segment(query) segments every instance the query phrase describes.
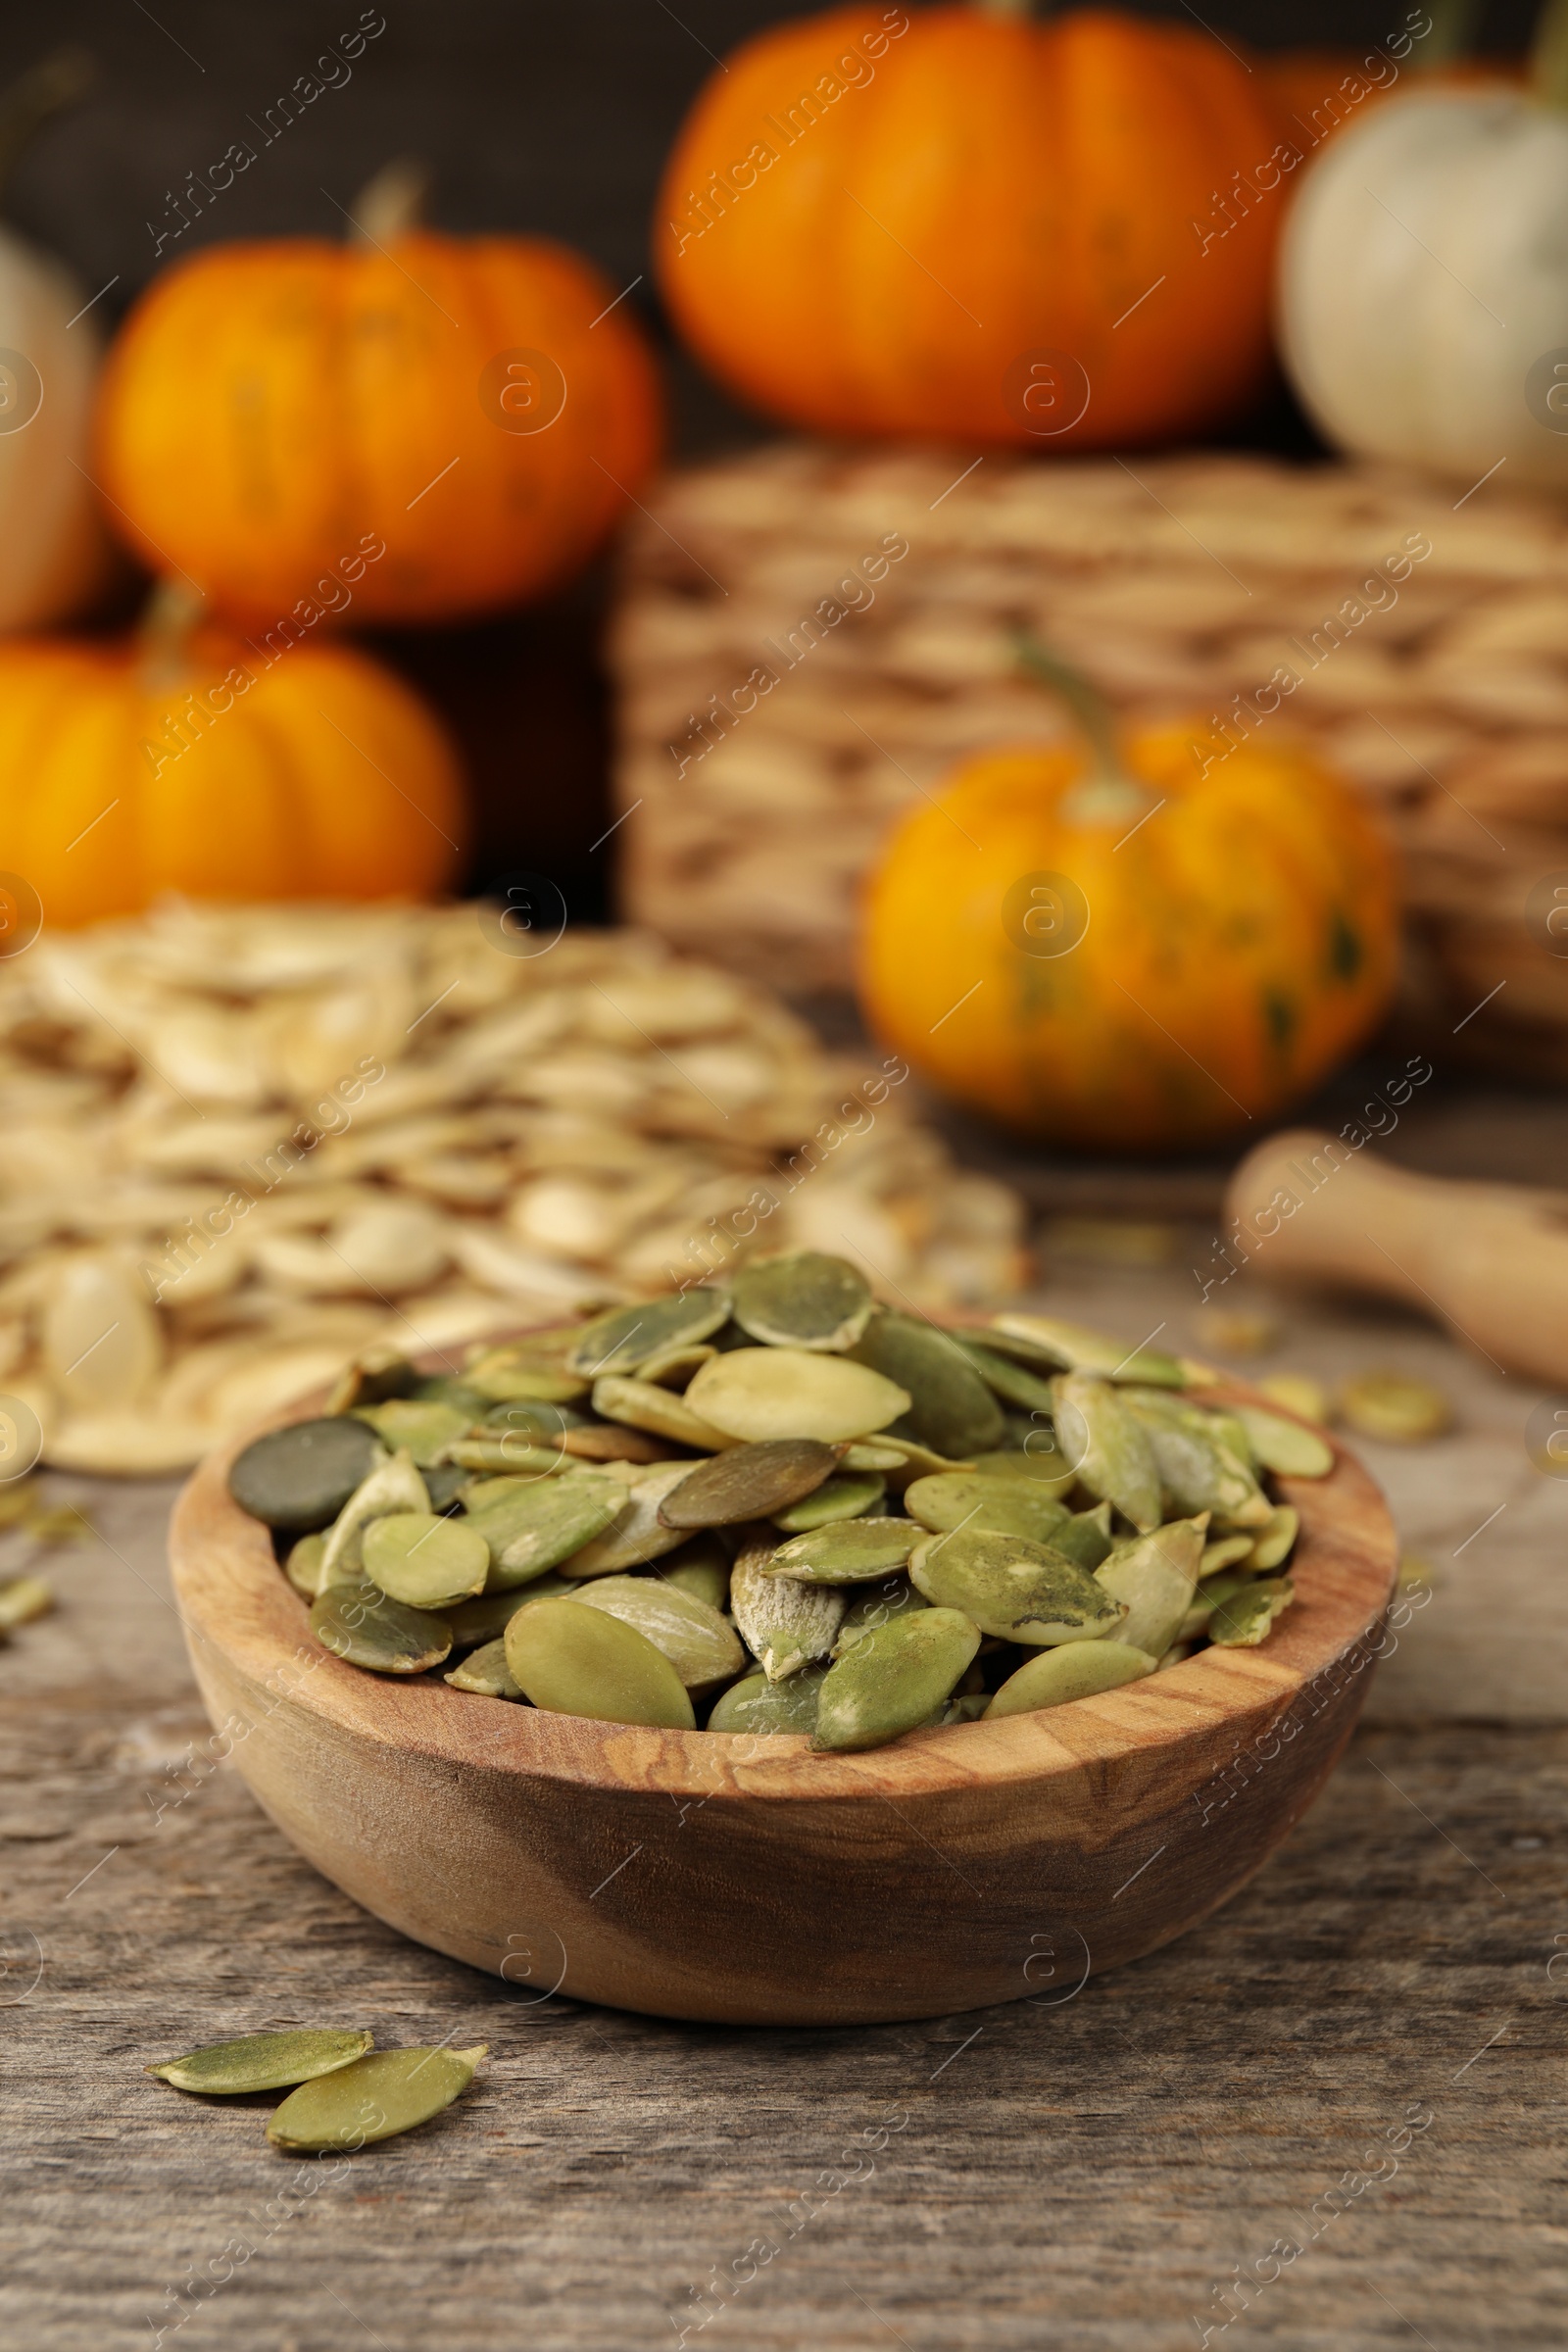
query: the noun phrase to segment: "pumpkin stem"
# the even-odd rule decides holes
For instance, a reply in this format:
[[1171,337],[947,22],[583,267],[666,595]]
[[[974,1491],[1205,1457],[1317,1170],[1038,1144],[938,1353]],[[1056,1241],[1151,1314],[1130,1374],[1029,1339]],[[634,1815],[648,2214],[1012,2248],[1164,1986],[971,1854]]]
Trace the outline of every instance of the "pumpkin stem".
[[1061,813],[1071,821],[1085,823],[1134,822],[1154,804],[1155,796],[1128,770],[1120,752],[1113,713],[1107,702],[1081,672],[1048,651],[1032,633],[1022,629],[1012,632],[1021,666],[1068,705],[1094,755],[1090,770],[1062,799]]
[[1415,69],[1420,74],[1441,72],[1460,63],[1472,54],[1481,8],[1478,0],[1430,0],[1426,12],[1431,22],[1431,29],[1422,41],[1413,61]]
[[1568,108],[1568,0],[1545,0],[1537,21],[1530,60],[1530,82],[1533,93],[1543,104],[1557,108]]
[[154,687],[171,682],[182,667],[186,641],[201,616],[207,601],[204,592],[185,580],[165,578],[157,583],[142,613],[138,627],[143,682]]
[[1028,20],[1035,12],[1032,0],[975,0],[979,13],[999,18]]
[[384,166],[361,192],[352,214],[356,241],[382,246],[419,227],[430,183],[428,168],[412,158],[398,158]]
[[88,50],[76,43],[49,53],[0,95],[0,191],[9,183],[17,162],[41,125],[58,112],[74,103],[92,83],[97,70]]

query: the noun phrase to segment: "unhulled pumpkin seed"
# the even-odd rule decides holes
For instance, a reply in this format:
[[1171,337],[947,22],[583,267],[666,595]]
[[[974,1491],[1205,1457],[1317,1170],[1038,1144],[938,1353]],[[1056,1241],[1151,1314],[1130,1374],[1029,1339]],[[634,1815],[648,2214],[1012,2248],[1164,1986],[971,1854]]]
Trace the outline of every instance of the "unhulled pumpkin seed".
[[429,1513],[429,1494],[419,1473],[405,1452],[388,1458],[379,1452],[375,1465],[343,1505],[328,1531],[322,1557],[318,1590],[322,1592],[344,1572],[361,1564],[364,1530],[377,1517],[402,1512]]
[[241,1509],[280,1532],[298,1534],[321,1530],[334,1520],[384,1455],[375,1432],[352,1417],[342,1415],[297,1423],[257,1439],[237,1455],[228,1473],[228,1492]]
[[422,1673],[443,1662],[452,1648],[451,1631],[444,1619],[395,1601],[367,1578],[356,1582],[331,1585],[312,1605],[310,1622],[314,1636],[338,1659],[373,1672],[402,1677]]
[[839,1657],[867,1632],[902,1615],[926,1608],[932,1604],[902,1573],[872,1588],[858,1590],[847,1609],[831,1654]]
[[1001,1406],[963,1351],[948,1334],[917,1318],[895,1310],[881,1310],[873,1316],[852,1350],[855,1360],[869,1367],[908,1394],[908,1430],[918,1442],[954,1458],[999,1446],[1006,1428]]
[[602,1721],[689,1730],[696,1728],[690,1698],[673,1665],[644,1634],[612,1613],[585,1606],[576,1594],[519,1609],[508,1625],[504,1639],[508,1666],[520,1689],[536,1708]]
[[1053,1384],[1056,1435],[1061,1450],[1074,1465],[1079,1483],[1095,1497],[1110,1502],[1142,1533],[1160,1524],[1160,1480],[1150,1438],[1106,1380],[1073,1372],[1059,1377]]
[[574,1597],[586,1606],[606,1610],[645,1636],[669,1660],[688,1690],[706,1691],[743,1672],[747,1655],[731,1623],[704,1599],[656,1576],[622,1575],[595,1580],[581,1587]]
[[731,1608],[735,1624],[769,1681],[782,1681],[830,1653],[846,1609],[846,1596],[841,1588],[816,1586],[768,1572],[773,1547],[763,1543],[742,1550],[731,1572]]
[[55,1605],[54,1592],[45,1579],[34,1575],[24,1575],[0,1582],[0,1638],[49,1613]]
[[1294,1588],[1289,1579],[1261,1579],[1222,1600],[1208,1618],[1207,1631],[1210,1642],[1217,1646],[1257,1646],[1265,1639],[1275,1620],[1294,1599]]
[[446,1683],[457,1689],[477,1694],[515,1700],[521,1698],[522,1693],[507,1663],[504,1638],[497,1637],[482,1644],[443,1677]]
[[453,1404],[410,1398],[393,1398],[377,1405],[356,1407],[354,1417],[368,1423],[390,1451],[407,1450],[417,1468],[431,1468],[446,1459],[446,1450],[454,1441],[463,1437],[485,1410],[481,1401],[475,1411],[461,1410]]
[[325,1549],[325,1535],[319,1531],[300,1538],[290,1548],[284,1563],[286,1577],[296,1591],[308,1599],[314,1599],[319,1592],[321,1567]]
[[484,1593],[463,1601],[443,1613],[451,1629],[454,1650],[470,1649],[502,1637],[509,1622],[519,1607],[547,1597],[562,1597],[577,1589],[576,1582],[549,1573],[527,1586]]
[[1269,1571],[1279,1567],[1288,1557],[1299,1533],[1299,1514],[1292,1505],[1278,1505],[1274,1510],[1267,1524],[1259,1530],[1251,1548],[1250,1566],[1259,1571]]
[[487,1589],[496,1592],[532,1581],[578,1552],[612,1526],[627,1507],[627,1493],[617,1482],[594,1470],[574,1469],[547,1480],[514,1482],[504,1494],[491,1490],[482,1507],[470,1509],[468,1525],[486,1544],[489,1561]]
[[733,1315],[741,1329],[762,1344],[819,1351],[839,1351],[853,1348],[865,1329],[875,1305],[869,1288],[857,1268],[841,1257],[808,1250],[755,1260],[736,1275],[733,1285]]
[[991,1718],[1043,1710],[1114,1689],[1153,1672],[1156,1659],[1119,1640],[1078,1642],[1039,1651],[1002,1684],[984,1711]]
[[930,1537],[914,1550],[909,1562],[910,1580],[937,1609],[962,1610],[983,1633],[1033,1647],[1102,1638],[1115,1630],[1127,1614],[1126,1605],[1104,1591],[1088,1572],[1059,1552],[1028,1538],[965,1531]]
[[603,1376],[594,1383],[592,1395],[595,1410],[608,1419],[710,1453],[734,1442],[691,1409],[682,1397],[656,1384],[619,1374]]
[[482,1592],[492,1562],[485,1537],[470,1524],[416,1512],[380,1516],[366,1528],[362,1548],[365,1575],[392,1598],[416,1609],[440,1610]]
[[820,1690],[827,1669],[810,1666],[781,1681],[771,1683],[763,1673],[756,1673],[731,1686],[714,1704],[706,1728],[710,1732],[758,1736],[810,1735],[815,1729]]
[[830,1475],[814,1492],[783,1508],[767,1512],[774,1526],[787,1535],[801,1534],[823,1525],[858,1517],[876,1511],[882,1503],[887,1485],[886,1475],[878,1471]]
[[967,1525],[989,1533],[1026,1535],[1045,1542],[1069,1515],[1067,1508],[1043,1487],[1026,1480],[995,1477],[976,1472],[937,1474],[912,1483],[906,1492],[905,1506],[910,1517],[932,1532],[951,1532]]
[[428,2121],[451,2104],[467,2088],[488,2045],[465,2049],[416,2048],[374,2052],[330,2075],[303,2084],[278,2106],[268,2127],[268,2140],[289,2151],[350,2150],[394,2136]]
[[583,1579],[641,1565],[663,1555],[683,1544],[687,1531],[668,1526],[661,1516],[661,1507],[696,1466],[691,1461],[676,1461],[640,1475],[634,1485],[622,1490],[619,1508],[603,1533],[597,1534],[571,1555],[572,1573]]
[[594,1424],[583,1427],[568,1428],[562,1433],[560,1443],[564,1452],[579,1460],[603,1463],[618,1460],[642,1464],[651,1464],[671,1458],[669,1445],[646,1432],[620,1424]]
[[813,1745],[824,1750],[855,1751],[878,1746],[922,1724],[947,1701],[976,1654],[981,1637],[970,1617],[955,1608],[934,1606],[922,1612],[906,1614],[863,1634],[829,1669],[819,1691]]
[[657,1568],[656,1572],[664,1582],[689,1592],[722,1614],[728,1605],[730,1579],[730,1557],[716,1535],[700,1535],[696,1540],[688,1543]]
[[676,1348],[706,1341],[729,1319],[730,1302],[727,1291],[704,1286],[665,1298],[614,1309],[588,1322],[566,1355],[566,1369],[594,1381],[607,1374],[633,1374],[647,1361]]
[[1167,1523],[1132,1544],[1117,1547],[1095,1573],[1095,1581],[1117,1601],[1124,1604],[1128,1613],[1110,1638],[1157,1659],[1175,1639],[1194,1597],[1203,1545],[1204,1525],[1196,1519]]
[[660,1509],[664,1524],[687,1531],[724,1525],[737,1525],[772,1515],[823,1487],[839,1459],[834,1447],[814,1439],[791,1439],[759,1443],[725,1444],[728,1449],[689,1468],[689,1472]]
[[1072,1514],[1054,1528],[1049,1539],[1052,1548],[1063,1554],[1088,1572],[1098,1569],[1113,1548],[1109,1503],[1101,1503],[1089,1510]]
[[792,1538],[772,1553],[764,1571],[814,1585],[856,1584],[883,1578],[893,1569],[905,1566],[915,1544],[923,1541],[926,1531],[913,1519],[885,1516],[833,1522]]
[[[1327,1476],[1333,1469],[1334,1455],[1330,1443],[1316,1430],[1257,1407],[1244,1405],[1234,1408],[1246,1429],[1254,1454],[1260,1465],[1276,1474],[1315,1479]],[[1447,1424],[1448,1407],[1436,1391],[1427,1390],[1427,1397],[1438,1397],[1438,1419],[1420,1434],[1429,1435]]]
[[842,1356],[785,1348],[754,1348],[722,1352],[700,1369],[686,1394],[689,1405],[731,1437],[753,1442],[792,1438],[814,1438],[826,1443],[868,1437],[909,1409],[909,1394],[868,1366]]
[[1119,1341],[1058,1318],[1011,1312],[994,1317],[982,1344],[1002,1352],[1023,1353],[1024,1359],[1075,1372],[1094,1373],[1109,1379],[1178,1388],[1185,1386],[1183,1369],[1175,1357],[1144,1346],[1128,1350]]
[[371,2032],[302,2029],[252,2034],[197,2049],[180,2058],[147,2067],[144,2072],[188,2092],[225,2096],[249,2094],[295,2085],[338,2071],[370,2052],[374,2041]]

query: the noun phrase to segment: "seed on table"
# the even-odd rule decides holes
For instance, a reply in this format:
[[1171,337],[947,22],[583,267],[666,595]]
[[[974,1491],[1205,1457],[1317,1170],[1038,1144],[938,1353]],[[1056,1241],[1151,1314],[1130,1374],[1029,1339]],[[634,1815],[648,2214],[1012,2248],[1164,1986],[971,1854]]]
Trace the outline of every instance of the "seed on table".
[[1310,1375],[1289,1372],[1278,1372],[1256,1382],[1259,1393],[1297,1418],[1314,1424],[1324,1425],[1329,1417],[1329,1402],[1326,1389],[1322,1383]]
[[596,1535],[572,1555],[572,1574],[587,1578],[641,1565],[666,1554],[684,1543],[687,1531],[665,1524],[660,1508],[697,1465],[685,1460],[664,1464],[639,1477],[636,1484],[621,1490],[618,1512],[602,1533]]
[[55,1594],[45,1579],[34,1575],[24,1575],[0,1582],[0,1638],[49,1613],[55,1607]]
[[364,1531],[376,1517],[407,1511],[429,1513],[429,1494],[422,1478],[405,1452],[389,1458],[381,1454],[367,1477],[348,1498],[327,1532],[320,1576],[321,1592],[346,1568],[360,1566]]
[[672,1663],[642,1633],[610,1612],[584,1606],[576,1595],[520,1608],[508,1625],[505,1637],[507,1662],[520,1689],[537,1709],[595,1720],[685,1730],[696,1729],[691,1700]]
[[908,1393],[871,1368],[842,1356],[785,1348],[757,1348],[724,1351],[700,1368],[685,1396],[690,1407],[731,1437],[753,1442],[809,1437],[827,1443],[869,1437],[909,1409]]
[[471,1693],[514,1700],[523,1696],[507,1663],[504,1639],[497,1637],[476,1648],[442,1678],[449,1686]]
[[900,1574],[875,1587],[858,1591],[847,1609],[831,1653],[837,1659],[867,1632],[912,1611],[923,1610],[931,1605],[906,1575]]
[[1095,1577],[1059,1552],[1028,1538],[978,1533],[971,1529],[925,1538],[908,1562],[911,1581],[937,1608],[962,1610],[984,1634],[1033,1646],[1099,1639],[1112,1632],[1126,1618],[1126,1607],[1097,1583]]
[[693,1447],[710,1451],[729,1446],[732,1441],[691,1409],[683,1398],[657,1385],[624,1375],[605,1375],[595,1382],[592,1394],[593,1408],[606,1419]]
[[931,1532],[951,1532],[969,1524],[984,1532],[1025,1535],[1044,1541],[1070,1515],[1065,1505],[1049,1493],[1025,1480],[993,1477],[978,1472],[936,1474],[911,1483],[904,1497],[906,1512]]
[[[1327,1476],[1333,1470],[1334,1454],[1331,1445],[1317,1430],[1254,1406],[1243,1405],[1234,1408],[1247,1430],[1257,1462],[1274,1474],[1314,1479]],[[1421,1383],[1410,1384],[1421,1393],[1419,1410],[1425,1417],[1419,1436],[1433,1435],[1448,1425],[1449,1412],[1446,1397]],[[1359,1422],[1346,1409],[1346,1416],[1366,1435],[1382,1434]]]
[[734,1319],[746,1333],[764,1344],[819,1351],[841,1351],[854,1346],[863,1332],[875,1305],[865,1278],[847,1259],[807,1250],[753,1261],[736,1274],[732,1286]]
[[1276,1619],[1295,1598],[1294,1588],[1289,1579],[1263,1579],[1222,1600],[1209,1616],[1207,1629],[1210,1642],[1217,1646],[1258,1646],[1266,1637]]
[[892,1570],[905,1566],[915,1544],[923,1542],[928,1531],[913,1519],[885,1516],[833,1522],[792,1538],[778,1547],[764,1565],[764,1573],[815,1585],[855,1584],[883,1578]]
[[772,1682],[762,1673],[756,1673],[731,1686],[715,1702],[706,1726],[709,1732],[760,1736],[808,1735],[815,1730],[819,1695],[827,1668],[811,1665],[782,1681]]
[[829,1654],[846,1611],[846,1597],[840,1587],[819,1587],[767,1572],[773,1546],[761,1543],[742,1549],[731,1572],[731,1610],[736,1626],[769,1681],[782,1681]]
[[731,1445],[727,1450],[694,1466],[660,1510],[665,1525],[686,1530],[743,1523],[776,1514],[821,1488],[838,1464],[836,1448],[812,1438]]
[[464,1411],[449,1403],[394,1398],[380,1404],[355,1407],[353,1416],[371,1428],[390,1451],[407,1450],[417,1468],[427,1469],[446,1459],[446,1449],[468,1431],[484,1410],[482,1402],[477,1411]]
[[334,1520],[384,1454],[375,1432],[354,1418],[340,1416],[301,1422],[268,1434],[244,1447],[228,1470],[228,1493],[243,1511],[282,1533],[306,1533],[322,1529]]
[[819,1691],[813,1747],[841,1751],[858,1751],[881,1745],[921,1725],[947,1701],[977,1652],[981,1635],[967,1615],[950,1607],[934,1606],[866,1632],[829,1670]]
[[313,1604],[310,1615],[311,1628],[318,1641],[338,1659],[373,1672],[398,1676],[418,1675],[443,1662],[452,1650],[452,1634],[444,1618],[407,1606],[384,1593],[378,1586],[367,1579],[358,1582],[332,1585]]
[[1125,1605],[1127,1614],[1110,1638],[1157,1659],[1176,1638],[1194,1598],[1206,1530],[1201,1520],[1173,1521],[1114,1550],[1095,1574],[1095,1581],[1115,1600]]
[[1050,1708],[1106,1691],[1153,1673],[1157,1659],[1118,1640],[1077,1642],[1037,1652],[1001,1685],[984,1711],[989,1719]]
[[426,1513],[410,1512],[386,1515],[371,1522],[366,1530],[362,1549],[365,1575],[392,1598],[413,1608],[438,1611],[482,1592],[492,1561],[485,1536],[470,1525]]
[[295,2085],[341,2070],[372,2050],[373,2034],[368,2031],[301,2029],[251,2034],[194,2050],[180,2058],[148,2067],[143,2071],[183,2090],[211,2095],[240,2095]]
[[999,1446],[1006,1428],[1002,1408],[960,1347],[946,1333],[911,1315],[884,1308],[874,1315],[852,1351],[855,1360],[875,1370],[909,1394],[908,1415],[911,1432],[917,1441],[953,1458]]
[[567,1369],[592,1381],[606,1374],[634,1373],[645,1362],[675,1348],[706,1341],[730,1318],[730,1298],[726,1290],[704,1287],[655,1300],[616,1308],[588,1322],[565,1357]]
[[1109,1503],[1100,1503],[1090,1510],[1071,1514],[1054,1528],[1048,1540],[1052,1547],[1091,1573],[1101,1565],[1113,1548]]
[[1109,1502],[1142,1532],[1148,1532],[1160,1523],[1160,1479],[1148,1433],[1127,1408],[1106,1380],[1073,1372],[1056,1378],[1053,1385],[1056,1434],[1061,1450],[1075,1466],[1079,1483],[1095,1497]]
[[508,1492],[497,1492],[503,1482],[493,1482],[482,1504],[471,1498],[466,1526],[483,1541],[490,1560],[486,1587],[492,1593],[530,1582],[569,1558],[612,1526],[627,1506],[626,1490],[600,1471],[573,1469],[544,1480],[507,1482]]
[[748,1659],[733,1626],[714,1607],[693,1593],[657,1577],[616,1574],[584,1584],[574,1597],[584,1606],[605,1610],[637,1630],[669,1660],[688,1690],[702,1691],[741,1674]]
[[481,2044],[464,2050],[436,2047],[373,2052],[329,2076],[305,2083],[282,2102],[269,2123],[267,2136],[275,2146],[292,2151],[352,2150],[398,2134],[427,2122],[455,2101],[469,2085],[488,2046]]

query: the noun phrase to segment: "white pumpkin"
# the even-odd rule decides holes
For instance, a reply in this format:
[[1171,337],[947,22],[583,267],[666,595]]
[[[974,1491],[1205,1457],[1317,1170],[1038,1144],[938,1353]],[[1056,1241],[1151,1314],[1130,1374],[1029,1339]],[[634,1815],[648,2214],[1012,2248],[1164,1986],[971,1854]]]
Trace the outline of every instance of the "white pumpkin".
[[0,631],[37,627],[72,614],[88,601],[105,576],[109,551],[90,478],[89,418],[100,348],[91,318],[76,315],[88,299],[64,270],[8,232],[0,231]]
[[1334,137],[1304,173],[1283,234],[1278,294],[1279,336],[1288,370],[1305,407],[1328,438],[1351,453],[1428,466],[1469,486],[1506,460],[1500,478],[1508,483],[1568,484],[1568,113],[1516,90],[1451,88],[1393,99]]

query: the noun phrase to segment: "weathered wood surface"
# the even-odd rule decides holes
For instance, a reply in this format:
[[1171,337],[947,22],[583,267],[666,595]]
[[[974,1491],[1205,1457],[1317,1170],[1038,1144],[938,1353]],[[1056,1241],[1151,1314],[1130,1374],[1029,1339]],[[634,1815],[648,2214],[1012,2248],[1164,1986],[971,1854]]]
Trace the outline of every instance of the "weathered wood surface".
[[[1409,1322],[1298,1311],[1277,1361],[1327,1372],[1387,1359],[1438,1373],[1461,1405],[1460,1430],[1443,1446],[1375,1455],[1412,1543],[1437,1564],[1434,1592],[1373,1686],[1369,1729],[1283,1851],[1228,1908],[1171,1948],[1072,1992],[1072,1953],[1041,2000],[920,2025],[784,2033],[667,2025],[505,1987],[378,1927],[314,1874],[257,1810],[232,1768],[180,1769],[204,1736],[160,1558],[167,1487],[96,1497],[107,1541],[58,1560],[63,1609],[0,1652],[0,2063],[4,2063],[1,2341],[21,2352],[113,2352],[162,2339],[185,2352],[323,2352],[354,2346],[609,2352],[687,2346],[1012,2352],[1175,2352],[1226,2318],[1217,2294],[1243,2269],[1251,2304],[1212,2344],[1253,2340],[1303,2352],[1537,2347],[1555,2339],[1561,2278],[1560,2137],[1568,1876],[1565,1840],[1568,1489],[1531,1471],[1519,1436],[1534,1399]],[[264,2141],[266,2101],[201,2104],[144,2078],[144,2065],[201,2041],[297,2019],[373,2025],[380,2042],[488,2039],[493,2053],[473,2093],[423,2132],[335,2166],[281,2159]],[[1054,1284],[1053,1303],[1119,1325],[1143,1301],[1184,1346],[1195,1339],[1178,1268]],[[180,2292],[231,2267],[207,2302]]]

